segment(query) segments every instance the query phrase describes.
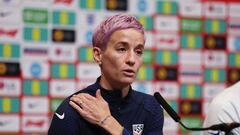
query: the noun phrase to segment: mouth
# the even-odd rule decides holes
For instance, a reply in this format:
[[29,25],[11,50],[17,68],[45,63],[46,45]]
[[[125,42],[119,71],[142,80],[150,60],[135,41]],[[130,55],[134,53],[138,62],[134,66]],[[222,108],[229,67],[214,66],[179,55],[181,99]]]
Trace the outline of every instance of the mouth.
[[130,69],[125,69],[127,70],[123,70],[123,74],[128,77],[134,77],[135,75],[135,71]]

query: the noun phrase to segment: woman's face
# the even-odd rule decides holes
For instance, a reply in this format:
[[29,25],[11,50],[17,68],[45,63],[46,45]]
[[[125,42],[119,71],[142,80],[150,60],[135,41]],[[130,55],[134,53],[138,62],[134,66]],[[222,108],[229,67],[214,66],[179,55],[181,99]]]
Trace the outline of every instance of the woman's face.
[[142,63],[142,55],[144,47],[145,40],[143,34],[136,30],[131,28],[127,29],[119,30],[116,31],[111,35],[106,48],[105,50],[101,52],[102,56],[101,57],[101,65],[100,63],[102,74],[102,78],[114,87],[123,87],[130,84],[135,80],[138,70]]

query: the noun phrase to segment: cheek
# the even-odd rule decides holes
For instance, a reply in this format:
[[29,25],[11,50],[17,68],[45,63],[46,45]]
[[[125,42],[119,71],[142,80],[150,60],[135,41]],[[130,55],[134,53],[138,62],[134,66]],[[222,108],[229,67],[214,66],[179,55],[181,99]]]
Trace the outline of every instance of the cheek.
[[112,70],[116,70],[117,69],[123,64],[124,64],[122,58],[120,57],[109,57],[111,58],[106,58],[104,64],[105,62],[105,68]]

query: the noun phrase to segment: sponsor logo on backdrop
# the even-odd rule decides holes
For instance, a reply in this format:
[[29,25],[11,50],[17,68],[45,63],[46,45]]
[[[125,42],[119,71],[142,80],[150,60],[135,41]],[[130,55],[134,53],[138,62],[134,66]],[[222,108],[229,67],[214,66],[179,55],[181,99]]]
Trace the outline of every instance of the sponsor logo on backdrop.
[[164,15],[172,14],[176,14],[178,10],[178,6],[176,1],[156,1],[156,12],[160,14],[166,14]]
[[202,36],[201,36],[198,34],[182,34],[181,37],[181,48],[184,49],[184,48],[191,49],[201,49],[202,47],[202,43],[203,45],[202,40]]
[[143,52],[142,58],[142,62],[145,64],[151,64],[153,61],[153,56],[154,58],[153,53],[153,51],[149,49],[145,49]]
[[137,8],[139,12],[145,12],[147,8],[148,4],[146,1],[147,0],[140,0],[138,1],[137,2]]
[[20,95],[21,87],[21,83],[20,79],[16,78],[0,78],[0,95],[3,96],[18,96]]
[[205,51],[203,55],[204,55],[204,63],[206,67],[216,67],[223,68],[227,66],[227,55],[225,51]]
[[81,30],[78,30],[78,33],[79,35],[77,39],[80,46],[84,46],[88,45],[88,46],[92,47],[92,38],[93,32],[92,28],[81,28]]
[[177,67],[167,67],[159,66],[155,68],[155,79],[159,81],[177,81],[178,79],[178,72]]
[[160,31],[165,32],[178,32],[179,30],[179,21],[177,17],[173,16],[161,16],[159,15],[155,17],[154,20],[155,20],[154,23],[154,29],[155,27],[157,31],[162,32]]
[[236,3],[229,3],[229,16],[232,17],[240,17],[240,13],[239,15],[240,11],[240,4]]
[[51,1],[47,0],[22,0],[20,1],[24,4],[22,5],[28,5],[32,6],[33,5],[37,5],[39,7],[48,7],[50,5]]
[[23,46],[22,49],[21,58],[26,60],[27,59],[32,59],[37,60],[35,59],[42,60],[47,60],[49,56],[49,47],[43,46]]
[[7,30],[3,28],[0,28],[0,36],[4,36],[3,35],[10,37],[15,37],[16,33],[17,35],[18,30],[17,29],[13,29]]
[[49,32],[47,28],[33,27],[24,27],[23,31],[24,35],[24,37],[23,37],[25,41],[32,42],[40,42],[44,43],[45,41],[45,44],[48,40]]
[[205,9],[204,7],[204,10],[206,17],[221,18],[225,18],[227,14],[226,11],[227,8],[226,7],[227,5],[225,3],[221,2],[206,2],[204,5]]
[[0,76],[4,76],[19,77],[20,75],[20,67],[19,63],[15,62],[0,62]]
[[230,18],[228,24],[227,28],[229,33],[229,34],[234,35],[239,35],[240,33],[240,18]]
[[8,41],[10,42],[15,41],[19,41],[21,37],[21,34],[19,25],[1,25],[0,28],[0,40]]
[[137,80],[141,80],[144,81],[148,80],[152,80],[154,77],[153,78],[154,72],[153,67],[152,67],[148,65],[142,65],[139,69],[138,73],[137,74]]
[[[102,0],[90,0],[92,1],[86,0],[80,0],[79,3],[79,8],[85,10],[90,10],[97,11],[103,9],[104,4]],[[115,5],[113,6],[116,6],[115,3],[116,5],[115,1],[111,1],[114,3],[111,3]]]
[[202,109],[202,105],[201,101],[184,100],[183,100],[181,101],[180,102],[180,113],[182,116],[195,115],[201,115]]
[[148,31],[153,30],[153,17],[152,16],[148,16],[138,15],[140,16],[136,16],[137,20],[143,25],[144,29]]
[[66,29],[53,29],[52,32],[52,40],[53,42],[62,43],[73,43],[75,42],[76,34],[74,30]]
[[92,28],[96,28],[98,24],[98,22],[100,22],[105,18],[102,16],[106,16],[105,15],[100,13],[97,15],[93,13],[80,13],[82,14],[77,14],[78,16],[78,26],[82,28],[86,28],[87,27]]
[[201,17],[202,15],[202,3],[196,1],[192,2],[179,1],[179,11],[182,16],[187,17]]
[[153,36],[155,36],[155,42],[156,48],[161,49],[173,50],[177,50],[179,47],[179,36],[176,34],[169,34],[161,33],[157,33]]
[[232,85],[240,80],[240,70],[235,68],[229,68],[227,71],[227,81],[228,85]]
[[93,32],[92,30],[88,30],[88,32],[87,30],[84,36],[86,43],[91,44],[92,40]]
[[202,95],[202,89],[201,85],[197,84],[181,84],[180,89],[180,98],[183,99],[200,99]]
[[5,8],[7,7],[1,7],[0,10],[0,23],[7,24],[17,24],[21,22],[21,18],[19,17],[21,17],[20,12],[21,14],[20,9],[13,8],[9,7]]
[[51,65],[51,77],[54,78],[68,79],[72,79],[75,78],[76,74],[76,68],[75,64],[71,64],[59,63],[55,63]]
[[[202,118],[201,118],[197,116],[191,116],[193,117],[185,116],[187,117],[182,117],[181,120],[183,123],[190,123],[190,125],[188,126],[193,127],[201,127],[202,125]],[[182,130],[181,134],[184,134],[185,135],[189,133],[186,133],[186,130]]]
[[105,5],[106,3],[106,9],[109,11],[127,11],[128,7],[128,1],[126,0],[106,0]]
[[23,21],[26,23],[44,24],[47,24],[49,19],[48,18],[48,10],[44,9],[39,9],[29,8],[25,8],[23,11]]
[[0,5],[7,6],[14,6],[19,4],[20,0],[0,0]]
[[211,68],[212,69],[207,68],[205,69],[204,78],[206,82],[224,83],[222,82],[226,81],[226,71],[225,69]]
[[206,116],[206,114],[207,114],[209,109],[209,105],[211,101],[212,100],[204,100],[203,105],[203,115]]
[[52,79],[50,85],[50,90],[49,92],[52,97],[66,97],[72,94],[76,91],[76,84],[74,80],[60,80]]
[[198,19],[192,19],[182,18],[181,21],[181,31],[184,32],[192,32],[201,33],[202,29],[202,20]]
[[49,49],[50,53],[50,60],[54,62],[75,62],[77,59],[77,51],[75,46],[61,46],[57,45],[59,46],[52,46],[50,50]]
[[25,114],[46,114],[50,111],[49,110],[48,104],[49,106],[49,101],[47,97],[23,97],[22,102],[22,112]]
[[1,43],[0,41],[0,58],[2,57],[4,59],[18,59],[20,56],[20,46],[19,44],[11,43]]
[[5,115],[1,114],[0,117],[0,132],[19,132],[20,128],[20,119],[18,115]]
[[224,34],[226,31],[226,24],[225,20],[213,19],[209,19],[205,20],[204,24],[205,28],[205,32],[207,33],[214,34]]
[[132,86],[133,89],[139,91],[143,93],[150,94],[152,95],[153,93],[152,89],[153,91],[153,85],[151,81],[141,81],[143,82],[139,81],[137,81],[133,83]]
[[145,48],[152,48],[153,47],[155,43],[154,42],[154,37],[152,32],[146,31],[145,34],[145,40],[146,38],[145,44]]
[[155,1],[143,0],[132,0],[128,1],[129,5],[128,4],[129,10],[128,8],[129,12],[130,12],[134,14],[153,14],[155,11]]
[[48,116],[44,116],[46,115],[42,116],[41,115],[35,116],[31,116],[23,115],[22,120],[22,128],[24,132],[47,132],[49,123],[49,119]]
[[238,53],[229,53],[228,59],[228,63],[230,67],[240,67],[240,61],[239,63],[240,54]]
[[23,91],[24,95],[38,96],[47,95],[48,93],[48,81],[46,80],[25,80],[27,79],[23,80]]
[[101,72],[100,74],[100,69],[98,65],[96,64],[80,63],[82,64],[78,64],[77,67],[77,76],[80,80],[84,79],[89,80],[96,78],[98,76],[100,76]]
[[228,45],[227,46],[229,51],[232,52],[239,52],[240,50],[240,36],[228,36]]
[[0,113],[19,113],[20,103],[19,98],[4,97],[0,97],[0,105],[1,103],[0,109]]
[[225,84],[216,84],[206,83],[205,85],[204,83],[203,90],[203,98],[210,99],[212,99],[214,97],[220,92],[225,89],[226,85],[225,87]]
[[57,99],[53,98],[51,100],[51,111],[52,113],[56,111],[58,107],[62,102],[64,99],[55,98]]
[[218,49],[219,50],[225,50],[226,48],[226,37],[224,36],[208,35],[205,35],[204,38],[204,49],[214,50]]
[[172,99],[177,99],[179,95],[179,87],[177,83],[175,82],[156,82],[154,85],[154,92],[158,92],[161,93],[161,94],[164,98],[174,100]]
[[92,47],[80,47],[78,50],[78,59],[82,62],[93,62],[94,61],[93,56],[93,51]]
[[56,4],[61,4],[59,3],[68,5],[72,4],[73,0],[54,0],[55,5]]
[[198,84],[202,83],[203,79],[203,69],[201,67],[197,66],[183,66],[185,65],[179,67],[179,81],[182,83],[189,83]]
[[60,11],[53,11],[52,14],[52,23],[55,25],[72,26],[75,25],[76,21],[76,16],[75,12],[63,10]]
[[202,55],[200,50],[180,50],[179,53],[179,61],[178,61],[180,65],[184,65],[195,66],[200,66],[202,63]]
[[156,53],[155,60],[156,58],[156,63],[160,65],[175,65],[177,64],[178,56],[176,51],[166,50],[158,50]]
[[35,78],[46,79],[48,78],[50,73],[49,72],[49,66],[48,62],[44,61],[39,61],[33,60],[35,61],[22,61],[21,68],[22,66],[22,74],[24,78]]

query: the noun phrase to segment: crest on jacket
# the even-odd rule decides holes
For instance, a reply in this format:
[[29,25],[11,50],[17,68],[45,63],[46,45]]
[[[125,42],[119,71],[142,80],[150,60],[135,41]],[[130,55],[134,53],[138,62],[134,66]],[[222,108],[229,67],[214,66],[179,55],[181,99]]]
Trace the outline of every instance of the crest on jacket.
[[133,135],[141,135],[143,131],[144,125],[145,124],[133,124],[132,127],[133,131]]

